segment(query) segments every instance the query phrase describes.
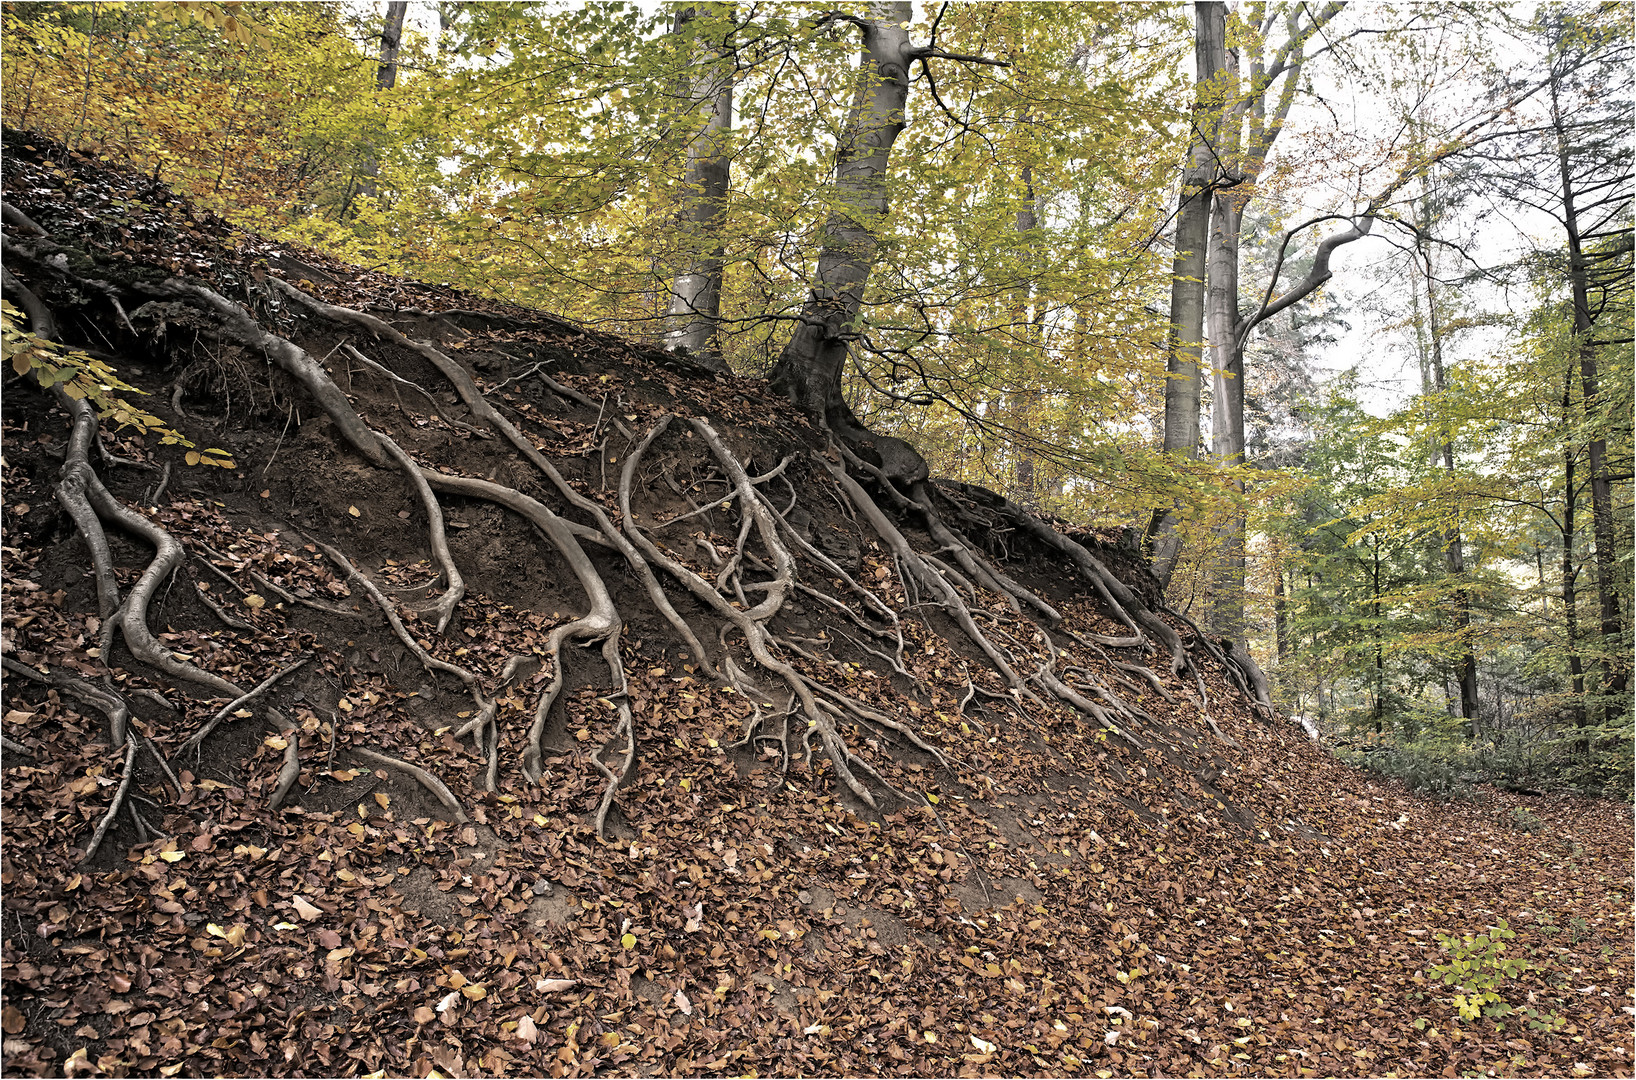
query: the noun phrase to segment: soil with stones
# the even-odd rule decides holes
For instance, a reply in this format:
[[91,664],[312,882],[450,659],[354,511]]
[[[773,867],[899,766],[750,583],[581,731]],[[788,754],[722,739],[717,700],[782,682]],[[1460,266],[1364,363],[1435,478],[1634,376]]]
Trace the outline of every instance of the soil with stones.
[[[933,481],[897,489],[867,443],[836,444],[764,388],[543,314],[355,268],[233,229],[140,177],[9,131],[4,162],[6,295],[42,337],[116,368],[148,409],[219,463],[188,465],[187,448],[99,421],[87,404],[8,371],[4,405],[4,1065],[43,1075],[1324,1074],[1630,1074],[1630,817],[1618,806],[1491,793],[1474,806],[1431,806],[1336,763],[1271,710],[1254,662],[1165,608],[1138,555],[1117,538],[1043,522],[987,490]],[[1433,968],[1452,956],[1436,935],[1481,931],[1506,919],[1530,961],[1502,990],[1537,1023],[1461,1022]]]

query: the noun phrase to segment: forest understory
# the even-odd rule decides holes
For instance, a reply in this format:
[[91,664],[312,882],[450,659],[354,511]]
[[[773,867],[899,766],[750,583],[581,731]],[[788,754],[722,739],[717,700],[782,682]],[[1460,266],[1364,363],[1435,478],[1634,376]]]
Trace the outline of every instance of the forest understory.
[[[1272,708],[1256,665],[1167,608],[1135,545],[1039,518],[983,488],[927,480],[900,490],[865,442],[835,443],[759,382],[718,374],[540,313],[359,269],[236,230],[141,177],[8,131],[4,167],[5,293],[35,333],[117,370],[138,403],[198,447],[100,423],[91,405],[8,369],[4,403],[4,1067],[20,1075],[1630,1075],[1633,1060],[1630,807],[1489,790],[1473,805],[1434,805],[1335,761]],[[1487,990],[1511,1014],[1462,1020],[1454,996]],[[1503,962],[1484,935],[1514,932]]]

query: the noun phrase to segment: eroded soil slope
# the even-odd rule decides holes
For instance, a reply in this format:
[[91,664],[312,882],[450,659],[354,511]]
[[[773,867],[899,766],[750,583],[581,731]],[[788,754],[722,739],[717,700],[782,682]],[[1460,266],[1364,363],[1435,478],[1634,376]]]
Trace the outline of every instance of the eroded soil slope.
[[[4,402],[4,1061],[7,1072],[61,1075],[746,1075],[1630,1075],[1631,825],[1627,807],[1490,793],[1478,805],[1434,806],[1345,768],[1253,701],[1251,675],[1161,604],[1139,560],[1114,537],[1051,530],[977,488],[895,490],[750,380],[729,379],[534,312],[366,272],[232,230],[146,182],[32,137],[6,135],[7,297],[146,392],[143,405],[233,466],[192,467],[154,435],[73,440],[77,406],[9,373]],[[1479,932],[1505,919],[1526,966],[1496,989],[1523,1016],[1463,1022],[1430,967],[1451,961],[1437,934]],[[106,537],[106,575],[87,541]]]

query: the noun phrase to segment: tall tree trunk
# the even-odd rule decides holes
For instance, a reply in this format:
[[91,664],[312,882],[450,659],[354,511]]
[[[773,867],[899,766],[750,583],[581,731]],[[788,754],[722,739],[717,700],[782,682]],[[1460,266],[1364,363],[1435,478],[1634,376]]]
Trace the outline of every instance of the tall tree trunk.
[[[1456,587],[1452,595],[1453,621],[1462,649],[1456,674],[1459,690],[1460,712],[1473,736],[1476,732],[1478,709],[1477,671],[1471,632],[1470,596],[1463,583],[1465,573],[1463,539],[1458,523],[1454,523],[1442,532],[1446,569]],[[1430,190],[1423,187],[1420,228],[1417,240],[1416,253],[1424,283],[1427,308],[1426,334],[1432,387],[1441,398],[1447,387],[1442,350],[1444,332],[1438,313],[1432,255],[1429,244],[1432,214]],[[1456,471],[1452,440],[1445,431],[1438,448],[1443,467],[1452,479]]]
[[[1604,438],[1596,435],[1586,445],[1592,507],[1592,533],[1595,542],[1596,578],[1600,612],[1602,693],[1621,694],[1628,685],[1628,643],[1624,640],[1615,556],[1611,485]],[[1553,62],[1549,85],[1562,187],[1563,217],[1568,242],[1570,282],[1574,313],[1573,326],[1579,351],[1582,406],[1588,418],[1594,414],[1598,401],[1598,360],[1592,332],[1594,323],[1590,301],[1587,265],[1583,249],[1567,131],[1568,120],[1563,115],[1559,99],[1559,71]],[[1620,707],[1610,704],[1607,708],[1607,719],[1614,719]]]
[[[1564,465],[1564,503],[1560,528],[1562,545],[1561,573],[1565,631],[1568,655],[1568,666],[1573,697],[1572,713],[1576,727],[1583,728],[1590,722],[1582,700],[1585,686],[1582,662],[1577,648],[1578,632],[1576,581],[1577,574],[1573,554],[1575,540],[1577,492],[1576,483],[1577,448],[1568,440],[1563,447]],[[1566,372],[1563,400],[1563,418],[1565,431],[1571,431],[1573,426],[1572,384],[1574,373],[1571,365]],[[1582,749],[1588,751],[1588,743]]]
[[[391,0],[387,6],[381,37],[376,82],[376,91],[386,91],[394,88],[398,70],[398,57],[408,0]],[[374,147],[366,150],[356,195],[374,198],[378,195],[379,164]]]
[[863,80],[837,145],[832,197],[839,204],[826,221],[815,279],[795,330],[769,376],[772,386],[844,438],[867,436],[842,395],[842,376],[888,205],[887,168],[892,146],[903,127],[909,84],[906,70],[912,58],[908,29],[913,13],[909,0],[887,0],[870,4],[868,17],[861,19],[863,46],[860,68]]
[[1273,615],[1276,657],[1281,668],[1287,662],[1290,651],[1289,647],[1287,621],[1287,605],[1285,585],[1285,570],[1280,557],[1274,568],[1273,581]]
[[[725,41],[695,47],[691,75],[682,91],[692,105],[709,104],[705,123],[688,147],[679,233],[686,244],[689,264],[673,281],[667,315],[666,347],[694,354],[711,366],[721,366],[718,335],[724,259],[724,235],[730,167],[728,136],[732,123],[734,76],[730,45]],[[688,7],[676,12],[672,33],[683,34],[698,15],[695,8]]]
[[[1220,468],[1232,468],[1242,463],[1245,444],[1244,419],[1244,362],[1238,335],[1240,320],[1238,304],[1239,271],[1240,199],[1232,189],[1216,193],[1212,209],[1207,294],[1207,330],[1212,362],[1211,452]],[[1212,578],[1212,626],[1216,633],[1232,641],[1242,641],[1244,628],[1245,576],[1245,519],[1241,510],[1235,510],[1220,527],[1218,555]],[[1242,495],[1243,485],[1234,480],[1233,489]]]
[[[1163,447],[1165,454],[1196,460],[1200,441],[1201,359],[1204,331],[1206,259],[1208,247],[1211,187],[1216,174],[1215,135],[1220,126],[1220,104],[1212,100],[1212,87],[1226,63],[1225,3],[1210,1],[1195,3],[1195,49],[1196,89],[1193,107],[1193,136],[1183,177],[1177,216],[1167,347]],[[1155,509],[1147,534],[1152,547],[1152,568],[1162,587],[1167,588],[1181,550],[1174,505]]]
[[[1025,351],[1030,354],[1044,346],[1044,309],[1035,303],[1039,265],[1037,230],[1039,226],[1038,197],[1034,187],[1032,165],[1025,165],[1021,172],[1023,202],[1016,213],[1015,228],[1021,261],[1026,270],[1017,292],[1013,318],[1014,334],[1021,338]],[[1019,501],[1029,505],[1037,494],[1037,458],[1031,446],[1020,440],[1014,448],[1014,487]],[[1015,431],[1032,436],[1032,422],[1036,411],[1034,399],[1014,393],[1009,396],[1010,406],[1008,424]]]

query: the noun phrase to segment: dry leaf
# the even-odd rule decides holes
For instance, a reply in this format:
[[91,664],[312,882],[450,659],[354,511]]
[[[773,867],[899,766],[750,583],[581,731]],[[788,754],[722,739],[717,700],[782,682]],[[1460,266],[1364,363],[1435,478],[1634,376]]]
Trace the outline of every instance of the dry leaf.
[[520,1039],[532,1045],[537,1041],[539,1035],[537,1027],[531,1017],[525,1013],[518,1021],[515,1035]]
[[292,903],[298,915],[305,921],[310,921],[321,916],[324,912],[298,895],[293,898]]
[[553,993],[568,990],[578,985],[578,980],[550,978],[540,978],[535,985],[536,991],[543,993]]

